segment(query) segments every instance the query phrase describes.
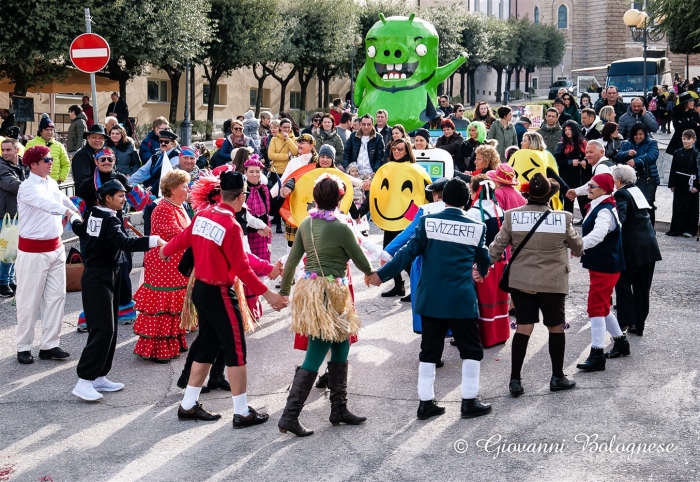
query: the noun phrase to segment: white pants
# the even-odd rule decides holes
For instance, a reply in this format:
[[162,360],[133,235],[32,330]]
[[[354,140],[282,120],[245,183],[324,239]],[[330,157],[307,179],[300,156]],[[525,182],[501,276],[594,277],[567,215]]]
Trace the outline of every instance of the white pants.
[[59,346],[60,332],[64,310],[66,295],[66,282],[65,267],[66,255],[65,250],[63,246],[56,250],[44,253],[31,253],[18,251],[15,266],[17,285],[16,303],[18,324],[17,325],[17,352],[32,350],[36,322],[40,312],[42,321],[42,331],[41,350],[48,350]]

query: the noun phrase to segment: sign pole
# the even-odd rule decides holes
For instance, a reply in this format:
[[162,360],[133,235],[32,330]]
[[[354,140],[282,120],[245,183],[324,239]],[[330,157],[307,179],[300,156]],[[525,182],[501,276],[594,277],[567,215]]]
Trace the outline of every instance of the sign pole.
[[[91,89],[93,104],[93,119],[96,124],[100,124],[99,119],[99,112],[97,95],[96,86],[95,73],[90,73]],[[89,8],[85,8],[86,33],[91,33],[91,21],[90,10]]]

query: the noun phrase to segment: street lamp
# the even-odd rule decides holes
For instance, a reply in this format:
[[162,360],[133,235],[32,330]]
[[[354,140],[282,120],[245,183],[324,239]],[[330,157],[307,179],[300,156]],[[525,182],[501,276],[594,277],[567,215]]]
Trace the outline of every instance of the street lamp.
[[643,43],[643,91],[644,99],[646,99],[648,90],[647,83],[647,41],[658,42],[664,37],[664,33],[657,33],[650,31],[649,27],[651,22],[646,12],[635,9],[630,9],[624,14],[623,19],[624,23],[630,28],[631,34],[634,41]]
[[354,105],[354,59],[357,53],[357,49],[362,45],[362,37],[358,34],[356,34],[353,41],[354,47],[352,53],[351,61],[350,78],[350,110],[352,114],[355,110]]
[[[186,64],[185,73],[185,96],[184,119],[180,127],[181,132],[180,134],[182,145],[187,145],[188,147],[191,143],[192,129],[192,122],[190,122],[189,101],[190,65],[189,59]],[[209,94],[213,96],[213,93]]]

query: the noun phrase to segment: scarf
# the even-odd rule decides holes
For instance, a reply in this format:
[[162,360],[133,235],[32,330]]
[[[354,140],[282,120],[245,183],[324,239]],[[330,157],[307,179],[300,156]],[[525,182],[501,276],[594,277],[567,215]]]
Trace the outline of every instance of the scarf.
[[247,140],[243,134],[239,139],[235,139],[232,134],[229,139],[234,149],[237,148],[246,147],[247,145]]
[[248,184],[250,192],[247,197],[246,204],[250,213],[256,217],[261,217],[267,215],[269,210],[267,199],[269,198],[269,194],[267,186],[259,182],[257,185]]

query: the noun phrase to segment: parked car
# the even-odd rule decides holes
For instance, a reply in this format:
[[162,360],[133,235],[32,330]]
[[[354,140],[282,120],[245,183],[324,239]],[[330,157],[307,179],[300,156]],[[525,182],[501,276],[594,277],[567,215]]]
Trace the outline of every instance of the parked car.
[[562,88],[566,88],[570,94],[576,96],[576,90],[573,79],[561,79],[554,82],[550,87],[548,98],[550,100],[554,100],[557,96],[557,92]]

